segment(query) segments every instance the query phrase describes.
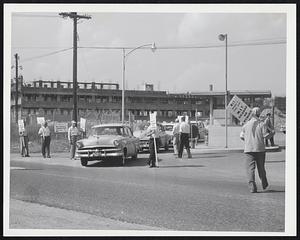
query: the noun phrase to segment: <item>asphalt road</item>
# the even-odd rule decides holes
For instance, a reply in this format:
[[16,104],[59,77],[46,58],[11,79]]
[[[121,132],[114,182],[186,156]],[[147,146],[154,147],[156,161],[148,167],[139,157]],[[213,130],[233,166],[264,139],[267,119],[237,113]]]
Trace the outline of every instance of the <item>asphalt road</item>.
[[[53,207],[57,209],[71,210],[79,214],[87,213],[103,219],[112,220],[130,224],[138,224],[147,228],[190,231],[251,231],[280,232],[284,231],[285,183],[285,151],[267,154],[266,168],[267,176],[271,186],[270,191],[266,192],[261,191],[259,177],[256,178],[259,188],[256,194],[250,193],[247,187],[243,153],[194,153],[192,159],[183,158],[182,160],[175,158],[171,152],[159,154],[159,168],[148,168],[146,164],[148,154],[139,155],[139,159],[134,161],[128,161],[124,167],[119,166],[117,162],[90,162],[88,167],[81,167],[79,161],[72,161],[63,154],[53,154],[51,159],[43,159],[38,155],[33,154],[31,158],[21,158],[17,155],[11,155],[10,188],[10,199],[39,204],[46,207]],[[85,229],[95,229],[92,223],[89,228],[87,223],[81,226]],[[13,223],[17,213],[11,211],[10,217]],[[56,228],[50,224],[48,228]],[[59,226],[64,227],[64,221]],[[79,228],[77,223],[73,228]]]

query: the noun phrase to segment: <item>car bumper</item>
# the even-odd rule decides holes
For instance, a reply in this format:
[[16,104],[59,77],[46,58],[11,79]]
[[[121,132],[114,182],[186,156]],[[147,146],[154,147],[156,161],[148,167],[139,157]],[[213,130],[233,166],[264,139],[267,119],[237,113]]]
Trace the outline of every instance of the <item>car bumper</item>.
[[121,149],[117,149],[113,150],[112,149],[106,150],[98,150],[100,151],[94,150],[89,150],[83,149],[85,150],[77,150],[75,158],[98,158],[115,157],[119,157],[123,156],[123,153]]

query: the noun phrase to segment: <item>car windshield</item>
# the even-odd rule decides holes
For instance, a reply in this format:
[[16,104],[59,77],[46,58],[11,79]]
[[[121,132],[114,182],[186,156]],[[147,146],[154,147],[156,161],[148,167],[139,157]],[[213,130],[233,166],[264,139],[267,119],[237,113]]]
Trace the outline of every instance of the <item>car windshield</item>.
[[101,127],[93,128],[92,130],[92,134],[90,135],[94,136],[109,135],[125,135],[123,127],[119,127],[109,126],[107,127]]

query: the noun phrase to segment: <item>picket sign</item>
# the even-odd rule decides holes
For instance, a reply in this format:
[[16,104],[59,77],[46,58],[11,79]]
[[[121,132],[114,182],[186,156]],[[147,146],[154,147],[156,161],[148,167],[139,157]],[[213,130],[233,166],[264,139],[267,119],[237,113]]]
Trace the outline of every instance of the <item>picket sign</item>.
[[83,131],[84,133],[86,129],[86,119],[84,118],[80,118],[80,127]]
[[45,121],[45,118],[43,117],[37,117],[37,123],[41,125],[43,125]]
[[21,132],[25,131],[24,120],[22,119],[20,120],[18,120],[19,133],[20,132]]
[[54,132],[57,133],[63,133],[68,132],[68,123],[66,122],[54,122]]
[[249,119],[250,121],[252,111],[251,108],[238,97],[235,94],[234,96],[229,103],[227,107],[227,108],[231,113],[234,116],[242,123],[240,124],[245,124]]

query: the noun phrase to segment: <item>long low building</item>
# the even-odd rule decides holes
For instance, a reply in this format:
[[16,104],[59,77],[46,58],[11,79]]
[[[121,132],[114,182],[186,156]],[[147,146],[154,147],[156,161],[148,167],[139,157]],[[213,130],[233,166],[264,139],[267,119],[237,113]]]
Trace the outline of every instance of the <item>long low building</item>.
[[[159,121],[170,121],[174,120],[176,116],[186,114],[194,119],[197,114],[197,119],[209,119],[213,113],[213,110],[220,109],[224,109],[224,92],[215,92],[210,85],[209,91],[204,92],[170,93],[166,91],[153,91],[153,85],[148,85],[144,90],[125,90],[125,119],[128,119],[129,115],[133,116],[137,120],[148,120],[150,111],[157,111],[157,116]],[[19,82],[18,101],[17,109],[19,117],[25,118],[31,115],[44,116],[48,119],[59,121],[67,121],[71,120],[73,111],[73,86],[72,82],[53,81],[35,81],[31,84],[24,84],[21,78]],[[87,117],[92,114],[95,117],[105,113],[114,113],[120,117],[122,92],[118,84],[112,83],[78,82],[78,117]],[[263,105],[264,99],[271,97],[271,91],[233,91],[228,93],[228,102],[235,94],[251,107]],[[11,84],[11,109],[12,119],[15,119],[16,107],[16,88],[14,83]]]

